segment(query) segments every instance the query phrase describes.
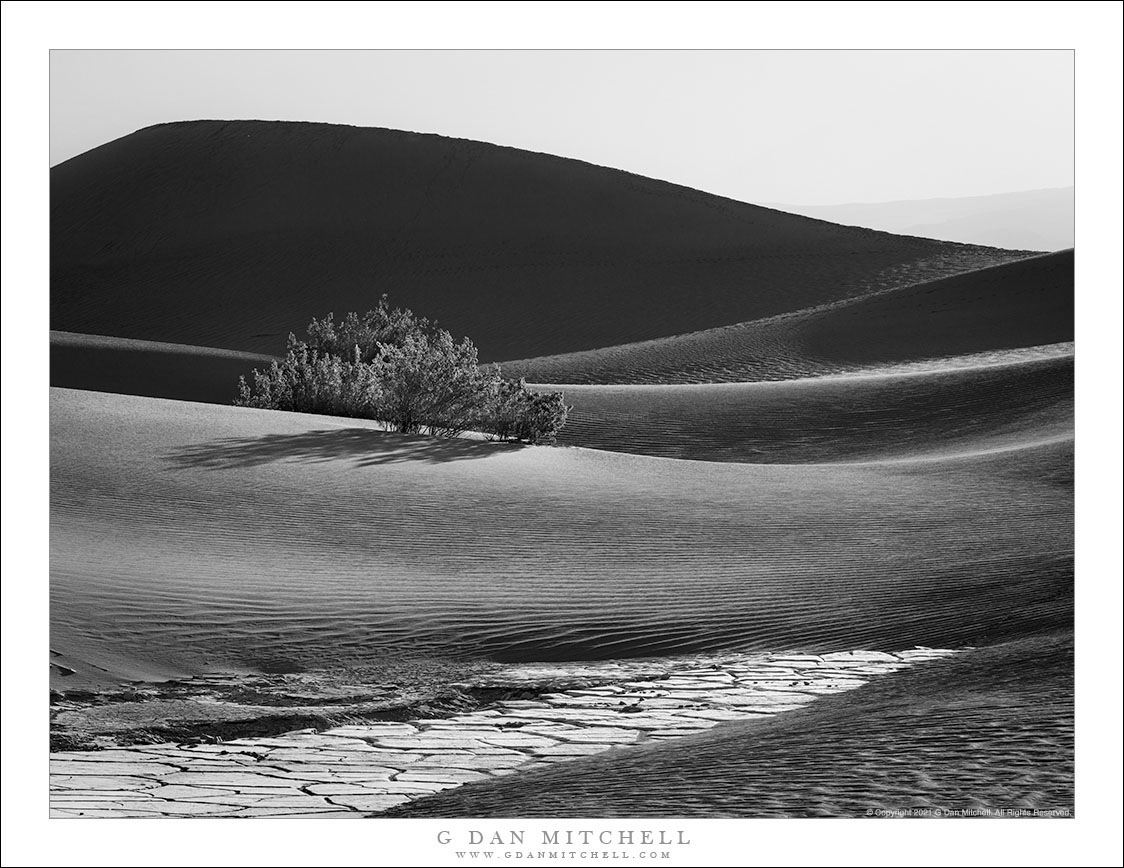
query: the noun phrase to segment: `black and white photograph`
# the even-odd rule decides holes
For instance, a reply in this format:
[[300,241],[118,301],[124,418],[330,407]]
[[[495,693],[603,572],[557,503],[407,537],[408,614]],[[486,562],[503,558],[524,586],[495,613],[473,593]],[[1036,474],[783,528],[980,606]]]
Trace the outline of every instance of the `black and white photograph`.
[[[323,861],[351,864],[650,860],[671,864],[743,864],[788,856],[719,852],[703,821],[721,821],[747,848],[759,820],[856,820],[854,826],[781,824],[780,837],[820,837],[819,865],[874,858],[858,851],[831,856],[829,828],[876,836],[899,820],[948,820],[907,826],[893,864],[940,864],[908,835],[1004,834],[1049,842],[1112,810],[1095,777],[1119,805],[1119,742],[1075,748],[1075,682],[1119,733],[1119,286],[1085,268],[1103,239],[1119,278],[1119,237],[1086,235],[1076,204],[1110,191],[1119,233],[1120,165],[1102,179],[1077,157],[1082,50],[1068,40],[919,47],[904,27],[896,44],[761,47],[750,37],[755,11],[891,7],[922,29],[928,14],[1015,4],[728,4],[700,4],[745,47],[539,45],[538,40],[361,48],[309,44],[174,47],[145,29],[140,43],[60,40],[31,55],[48,82],[26,167],[44,242],[31,283],[4,278],[5,337],[18,322],[29,356],[5,356],[5,612],[23,621],[12,585],[34,585],[46,599],[40,633],[5,647],[5,752],[28,753],[29,812],[70,848],[87,839],[92,865],[141,834],[144,864],[310,864],[251,853],[187,863],[197,837],[335,839],[339,828],[369,848],[352,863],[324,845]],[[1079,491],[1105,497],[1104,554],[1079,555],[1074,465],[1100,462],[1074,410],[1101,400],[1074,382],[1079,343],[1084,373],[1107,351],[1116,449]],[[16,399],[8,378],[30,376],[43,468],[22,485],[43,505],[35,566],[16,567]],[[405,8],[419,28],[446,9],[567,14],[592,29],[598,8],[643,16],[641,4],[352,4],[332,4],[335,27],[377,30],[380,12]],[[148,4],[174,30],[173,6],[267,16],[267,4]],[[1085,865],[1119,861],[1119,813],[1114,844],[1086,835]],[[1083,306],[1116,334],[1086,341],[1074,314]],[[1073,4],[1111,31],[1120,3]],[[7,713],[18,700],[28,741],[7,735]],[[14,700],[7,666],[27,670],[30,689]],[[1016,864],[1075,864],[1045,848]],[[5,31],[19,11],[84,4],[5,4]],[[37,296],[38,309],[21,320],[16,294]],[[1084,622],[1077,598],[1115,622]],[[12,863],[51,857],[47,839]],[[5,235],[22,206],[5,195]],[[976,854],[980,864],[1010,864],[1000,850]],[[5,152],[13,131],[5,69]],[[319,4],[276,4],[315,18]]]

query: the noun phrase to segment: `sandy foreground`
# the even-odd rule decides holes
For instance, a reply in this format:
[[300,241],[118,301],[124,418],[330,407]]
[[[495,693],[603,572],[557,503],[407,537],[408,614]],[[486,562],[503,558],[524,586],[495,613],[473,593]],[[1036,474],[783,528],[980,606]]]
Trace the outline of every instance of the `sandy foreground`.
[[[1026,638],[1067,631],[1072,619],[1071,440],[1054,393],[950,440],[928,420],[930,449],[918,457],[842,463],[754,464],[683,460],[570,447],[546,448],[402,437],[360,421],[63,389],[52,389],[52,635],[53,737],[61,749],[52,755],[52,806],[57,816],[360,816],[377,812],[557,813],[558,799],[583,804],[573,791],[606,774],[607,814],[697,813],[704,816],[851,814],[893,786],[822,785],[803,760],[818,737],[808,719],[887,727],[903,736],[897,762],[914,776],[901,792],[926,793],[952,773],[967,788],[985,772],[954,751],[941,753],[925,729],[951,713],[952,742],[987,746],[995,731],[1023,720],[1040,753],[1014,763],[1041,795],[1015,802],[1067,810],[1064,674],[1036,682],[1050,701],[989,678],[988,652],[1063,659],[1065,646]],[[735,803],[684,770],[709,767],[714,737],[729,732],[722,756],[757,756],[769,720],[791,733],[794,770],[772,800],[760,794]],[[761,765],[736,760],[725,789],[763,787]],[[636,763],[662,769],[674,786],[629,785]],[[888,756],[868,752],[853,761],[856,776],[887,766]],[[1072,363],[1050,357],[1013,365],[1020,375]],[[939,673],[961,659],[983,662],[952,681]],[[991,801],[1002,802],[1018,785],[1000,781]]]
[[466,817],[574,817],[591,816],[662,817],[1041,818],[1074,817],[1073,632],[1061,631],[990,647],[970,650],[873,679],[864,687],[811,702],[799,710],[755,720],[736,721],[701,734],[640,749],[599,754],[579,765],[534,771],[490,783],[476,783],[390,810],[393,816]]
[[72,671],[67,684],[140,677],[181,677],[219,671],[297,672],[330,665],[370,664],[408,649],[416,657],[518,661],[566,661],[674,654],[717,649],[827,651],[976,645],[1067,625],[1071,610],[1072,493],[1065,483],[1071,440],[948,459],[844,465],[755,465],[681,461],[572,448],[515,448],[499,444],[398,437],[349,420],[75,391],[52,390],[52,642]]
[[513,666],[479,679],[474,686],[513,689],[565,678],[574,685],[570,689],[543,693],[533,700],[501,700],[474,712],[398,722],[367,722],[210,744],[156,744],[91,752],[59,752],[51,755],[53,817],[362,817],[472,782],[485,782],[611,752],[618,757],[633,747],[650,748],[697,736],[722,723],[765,720],[808,706],[820,698],[849,691],[910,666],[949,657],[954,651],[918,649],[899,653],[849,652],[821,655],[704,655],[659,661],[627,661],[564,666]]

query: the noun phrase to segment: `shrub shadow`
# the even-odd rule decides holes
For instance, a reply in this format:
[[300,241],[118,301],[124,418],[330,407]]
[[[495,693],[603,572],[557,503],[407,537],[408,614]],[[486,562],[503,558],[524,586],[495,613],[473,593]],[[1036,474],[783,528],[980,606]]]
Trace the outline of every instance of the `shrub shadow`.
[[356,466],[365,467],[411,462],[440,463],[486,457],[523,448],[524,444],[492,442],[460,438],[422,437],[362,428],[345,428],[309,431],[296,434],[269,434],[257,437],[225,438],[183,447],[165,457],[176,468],[226,469],[250,467],[281,461],[309,463],[349,460]]

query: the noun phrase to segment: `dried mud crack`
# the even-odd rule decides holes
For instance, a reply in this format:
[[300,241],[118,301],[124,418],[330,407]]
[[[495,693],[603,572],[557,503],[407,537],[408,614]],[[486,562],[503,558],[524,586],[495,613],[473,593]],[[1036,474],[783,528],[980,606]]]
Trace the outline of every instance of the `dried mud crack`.
[[[51,756],[51,812],[56,817],[362,817],[472,781],[485,780],[643,743],[693,735],[725,722],[779,714],[801,708],[819,697],[857,688],[877,676],[958,653],[950,650],[916,649],[895,653],[857,651],[828,654],[720,654],[658,660],[540,666],[516,665],[477,674],[418,704],[403,703],[381,711],[408,719],[377,719],[208,743],[165,742],[87,751],[60,751]],[[292,718],[293,707],[276,707],[285,713],[272,719],[271,727]],[[212,725],[210,738],[217,739],[229,722]]]

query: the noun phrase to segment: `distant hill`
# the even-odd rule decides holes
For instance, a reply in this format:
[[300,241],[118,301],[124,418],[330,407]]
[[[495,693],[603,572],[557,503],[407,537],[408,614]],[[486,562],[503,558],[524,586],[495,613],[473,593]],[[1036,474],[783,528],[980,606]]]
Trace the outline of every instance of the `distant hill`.
[[749,321],[1022,258],[1025,253],[896,236],[792,215],[581,162],[475,142],[389,130],[319,124],[255,121],[194,121],[149,127],[67,161],[51,169],[51,326],[53,330],[263,353],[282,353],[286,335],[320,314],[368,309],[382,293],[476,342],[484,359],[516,359],[617,345]]
[[971,197],[814,206],[772,204],[783,211],[852,226],[858,226],[902,234],[963,243],[988,245],[1002,248],[1058,251],[1074,247],[1074,187],[1064,187]]

